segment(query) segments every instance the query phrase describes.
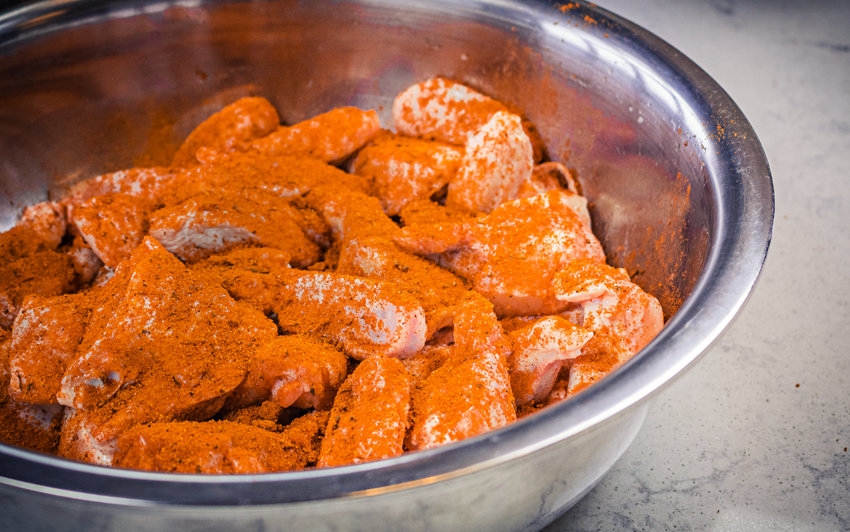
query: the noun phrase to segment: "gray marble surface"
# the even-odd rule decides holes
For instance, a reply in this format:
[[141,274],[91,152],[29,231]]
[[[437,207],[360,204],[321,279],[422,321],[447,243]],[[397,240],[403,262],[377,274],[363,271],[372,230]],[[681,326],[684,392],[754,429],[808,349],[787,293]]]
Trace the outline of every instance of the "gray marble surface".
[[850,531],[850,360],[850,51],[850,1],[688,0],[599,0],[598,4],[641,25],[678,48],[717,80],[740,106],[758,134],[771,165],[776,195],[776,218],[773,241],[761,280],[743,313],[701,362],[663,394],[634,443],[591,493],[545,531]]

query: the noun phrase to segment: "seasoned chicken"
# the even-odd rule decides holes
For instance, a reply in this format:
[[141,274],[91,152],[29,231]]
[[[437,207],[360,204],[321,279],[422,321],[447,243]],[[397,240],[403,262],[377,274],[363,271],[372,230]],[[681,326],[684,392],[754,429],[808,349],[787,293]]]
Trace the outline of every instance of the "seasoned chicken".
[[392,134],[387,132],[377,137],[359,152],[350,165],[351,172],[371,179],[374,183],[374,191],[387,215],[396,215],[409,203],[416,200],[426,200],[437,193],[456,177],[462,161],[464,152],[461,148],[445,143],[424,140]]
[[64,207],[67,217],[68,229],[73,233],[77,231],[75,221],[75,213],[78,206],[98,196],[109,194],[122,194],[157,202],[164,189],[177,176],[170,169],[159,167],[134,168],[106,174],[89,179],[75,185],[68,197],[61,200],[60,205]]
[[393,283],[416,298],[422,306],[425,316],[427,329],[426,336],[430,338],[439,329],[451,325],[456,307],[469,288],[465,282],[452,273],[438,267],[431,262],[403,250],[389,238],[400,230],[383,211],[377,200],[360,193],[348,192],[312,200],[328,222],[341,248],[336,272]]
[[247,145],[253,141],[274,132],[280,126],[280,119],[275,109],[267,99],[259,97],[245,97],[227,106],[204,121],[189,135],[173,158],[172,167],[185,168],[200,164],[196,157],[199,149],[203,148],[221,153],[225,153]]
[[[437,77],[411,86],[395,98],[392,111],[393,120],[398,132],[403,134],[460,145],[464,144],[485,124],[498,112],[511,112],[505,105],[466,86],[443,78]],[[541,161],[544,149],[540,137],[533,125],[527,121],[523,121],[524,130],[534,146],[534,161]]]
[[271,248],[257,247],[240,248],[221,254],[212,256],[189,266],[192,271],[222,285],[234,299],[245,302],[259,309],[266,314],[271,314],[281,285],[291,276],[289,264],[290,256],[284,251]]
[[503,203],[517,198],[521,185],[531,180],[533,168],[533,151],[530,140],[523,130],[520,117],[501,111],[496,113],[466,141],[463,161],[455,179],[449,184],[446,205],[463,209],[473,212],[491,212]]
[[252,144],[252,148],[258,152],[267,155],[287,155],[304,156],[335,164],[342,161],[369,142],[380,130],[380,122],[375,110],[363,111],[353,107],[340,107],[288,127],[282,126],[276,131]]
[[6,400],[0,401],[0,442],[46,453],[55,453],[58,445],[63,407],[55,404],[49,405],[36,405],[17,401],[8,396]]
[[604,263],[582,260],[572,263],[555,277],[553,288],[559,300],[581,304],[583,311],[583,328],[596,332],[596,337],[588,343],[571,367],[567,394],[573,394],[595,382],[624,363],[655,336],[663,327],[663,313],[659,302],[630,281],[625,270],[613,268]]
[[332,273],[293,271],[292,280],[282,287],[274,307],[281,330],[294,333],[305,332],[320,336],[340,346],[349,356],[361,360],[374,356],[385,356],[403,358],[411,356],[422,348],[425,342],[426,326],[424,312],[416,299],[393,284]]
[[169,251],[184,261],[197,261],[242,245],[251,244],[279,249],[289,254],[293,265],[304,268],[320,259],[320,246],[307,236],[301,226],[307,224],[302,213],[286,199],[272,196],[266,198],[238,196],[224,192],[211,192],[190,198],[178,205],[161,209],[151,214],[149,234],[155,238]]
[[455,317],[455,343],[452,353],[442,365],[428,376],[412,394],[413,424],[407,445],[410,450],[421,450],[439,446],[481,434],[504,426],[516,420],[516,410],[505,358],[510,349],[509,343],[492,309],[492,305],[480,296],[472,293]]
[[348,357],[335,347],[302,334],[278,337],[263,345],[256,351],[245,379],[228,398],[224,409],[233,409],[256,404],[271,398],[283,407],[293,406],[306,409],[329,410],[334,398],[348,371]]
[[44,239],[32,228],[22,225],[0,234],[0,327],[10,328],[26,296],[30,295],[51,296],[70,292],[76,285],[76,274],[71,257],[67,254],[56,251],[54,243]]
[[533,402],[542,402],[549,396],[561,369],[579,355],[583,346],[593,337],[594,333],[575,325],[560,317],[550,316],[539,319],[532,324],[509,333],[514,350],[507,358],[511,379],[511,385],[517,407]]
[[324,427],[315,419],[320,416],[308,415],[296,420],[281,433],[272,432],[248,425],[226,421],[156,423],[135,427],[119,438],[113,462],[114,467],[180,473],[233,474],[252,474],[282,471],[300,470],[315,464],[316,449],[320,442]]
[[256,349],[276,336],[276,326],[258,311],[233,300],[220,285],[208,283],[191,272],[154,240],[148,237],[117,270],[115,276],[102,288],[109,296],[103,304],[93,309],[92,318],[74,361],[65,371],[58,396],[59,402],[83,413],[83,429],[94,439],[93,447],[109,446],[120,433],[137,424],[159,421],[208,419],[220,409],[229,394],[243,381]]
[[103,263],[110,268],[115,268],[120,262],[129,258],[130,254],[142,241],[148,230],[148,219],[154,208],[154,202],[145,198],[116,193],[111,193],[95,197],[77,206],[74,211],[74,222],[81,236]]
[[472,282],[474,288],[493,303],[497,314],[501,316],[557,313],[567,308],[568,302],[556,298],[551,287],[553,276],[571,261],[582,258],[603,262],[605,258],[601,245],[591,231],[584,198],[562,191],[551,191],[546,194],[505,203],[485,217],[455,224],[427,224],[407,226],[393,239],[404,249],[427,257]]
[[353,190],[368,193],[372,185],[367,178],[347,173],[331,165],[304,156],[270,155],[249,151],[230,153],[217,158],[210,163],[181,172],[160,192],[161,199],[166,207],[178,205],[193,197],[225,191],[232,196],[246,195],[256,201],[272,196],[281,197],[303,196],[318,187],[330,187],[336,190]]
[[569,264],[567,268],[555,275],[553,289],[557,298],[562,301],[581,304],[583,311],[583,328],[607,335],[628,352],[633,354],[649,342],[660,330],[663,325],[663,314],[659,301],[630,281],[628,274],[622,269],[616,269],[606,264],[588,260],[580,260]]
[[66,232],[68,222],[66,216],[65,208],[58,202],[45,201],[26,208],[22,216],[17,225],[29,228],[36,232],[40,238],[54,248],[59,246]]
[[463,222],[476,217],[483,217],[484,213],[471,213],[467,211],[449,208],[429,200],[418,200],[409,203],[405,207],[399,214],[403,226],[419,225],[426,224],[445,224]]
[[10,382],[10,359],[12,339],[10,333],[0,328],[0,442],[27,448],[47,453],[55,453],[57,448],[63,407],[55,404],[49,405],[30,404],[16,400],[7,393]]
[[408,425],[408,413],[410,405],[410,381],[404,366],[396,359],[380,356],[366,358],[345,380],[334,401],[318,462],[318,467],[331,467],[354,464],[399,456],[403,451],[403,443]]
[[77,348],[84,335],[95,299],[88,293],[79,293],[46,298],[31,296],[26,299],[14,323],[10,346],[10,368],[12,377],[8,392],[17,401],[36,404],[57,404],[57,393],[61,386],[62,378],[69,364],[75,359]]

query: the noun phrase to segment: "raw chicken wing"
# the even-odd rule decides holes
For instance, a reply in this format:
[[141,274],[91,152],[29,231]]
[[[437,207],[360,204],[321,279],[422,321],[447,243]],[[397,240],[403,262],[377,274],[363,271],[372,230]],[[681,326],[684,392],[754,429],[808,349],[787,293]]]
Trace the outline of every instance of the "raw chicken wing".
[[296,124],[290,127],[281,127],[266,137],[254,142],[252,147],[260,153],[268,155],[293,155],[310,157],[329,163],[338,163],[365,145],[380,131],[380,122],[374,110],[365,111],[352,107],[343,107],[332,110]]
[[541,402],[548,397],[563,366],[568,364],[580,354],[582,348],[593,336],[593,332],[579,327],[562,318],[555,316],[550,316],[539,319],[531,325],[509,333],[513,346],[513,352],[507,359],[511,377],[511,385],[518,408],[530,402]]
[[119,438],[113,462],[114,467],[164,472],[212,474],[253,474],[303,469],[316,463],[314,457],[311,465],[310,457],[316,454],[314,448],[318,447],[323,427],[314,421],[314,417],[305,416],[296,421],[282,433],[271,432],[248,425],[225,421],[157,423],[135,427]]
[[393,284],[332,273],[310,272],[297,272],[293,270],[291,281],[282,288],[275,305],[281,329],[293,333],[304,332],[321,336],[341,346],[346,353],[354,358],[361,360],[374,356],[407,358],[424,347],[426,330],[425,317],[422,308],[416,299]]
[[330,409],[335,395],[348,372],[348,357],[333,346],[300,334],[277,337],[258,349],[249,368],[247,377],[228,398],[224,408],[229,410],[255,404],[271,398],[283,407],[310,408],[320,410]]
[[245,97],[227,106],[204,121],[189,135],[174,157],[172,166],[178,168],[186,168],[199,164],[196,155],[199,149],[204,148],[221,153],[229,152],[275,131],[280,126],[280,119],[275,109],[267,99],[258,97]]
[[523,130],[520,118],[509,113],[499,111],[465,143],[465,153],[462,164],[455,179],[449,184],[446,206],[464,209],[473,212],[490,212],[503,203],[517,198],[521,185],[531,180],[533,167],[533,152],[530,140]]
[[476,294],[471,294],[455,318],[455,350],[442,365],[430,374],[412,394],[413,425],[407,446],[410,450],[421,450],[435,447],[481,434],[504,426],[516,420],[516,410],[505,358],[510,349],[508,341],[493,312],[491,304]]
[[[409,136],[415,136],[460,145],[465,144],[496,112],[510,112],[505,105],[466,86],[443,78],[437,77],[411,86],[396,97],[392,111],[394,124],[399,132]],[[527,121],[523,121],[524,130],[534,145],[534,161],[541,161],[544,149],[540,137],[533,125]]]
[[111,268],[115,268],[122,261],[127,259],[132,251],[141,243],[148,229],[148,218],[154,207],[154,203],[147,199],[123,194],[109,193],[91,199],[77,206],[74,211],[74,222],[81,236],[102,262]]
[[349,167],[352,173],[368,177],[374,181],[375,192],[387,215],[397,215],[409,202],[430,198],[454,179],[460,167],[464,151],[459,147],[444,143],[424,140],[386,133],[378,137],[360,151]]
[[119,434],[134,425],[156,421],[208,419],[219,410],[230,393],[243,381],[256,348],[277,336],[276,326],[258,311],[233,300],[220,285],[208,283],[191,272],[154,240],[148,237],[118,269],[114,277],[102,289],[110,296],[94,310],[76,359],[65,372],[58,395],[60,404],[73,407],[84,414],[83,428],[95,443],[90,447],[109,446]]
[[630,281],[625,270],[613,268],[603,263],[581,260],[568,265],[567,269],[557,274],[553,283],[553,288],[558,299],[581,304],[584,312],[583,327],[596,332],[596,338],[588,344],[571,368],[567,393],[572,394],[591,384],[625,362],[656,335],[663,326],[663,314],[659,302]]
[[77,348],[83,337],[90,315],[93,302],[88,292],[47,298],[32,296],[27,298],[14,323],[10,348],[10,369],[13,376],[9,388],[10,395],[18,401],[36,404],[58,403],[56,395],[61,386],[61,381],[67,367],[74,359]]
[[501,316],[540,314],[553,314],[568,308],[568,302],[557,299],[551,288],[553,276],[571,261],[582,257],[601,262],[605,260],[601,245],[591,231],[586,213],[584,198],[564,191],[551,191],[546,194],[505,203],[485,217],[455,224],[416,225],[405,227],[394,239],[402,248],[427,257],[472,282],[474,288],[493,303],[497,314]]
[[360,463],[394,457],[402,454],[404,437],[408,426],[408,413],[410,406],[410,384],[409,377],[402,363],[395,359],[381,356],[373,356],[363,361],[346,379],[334,400],[320,454],[318,467],[332,467]]

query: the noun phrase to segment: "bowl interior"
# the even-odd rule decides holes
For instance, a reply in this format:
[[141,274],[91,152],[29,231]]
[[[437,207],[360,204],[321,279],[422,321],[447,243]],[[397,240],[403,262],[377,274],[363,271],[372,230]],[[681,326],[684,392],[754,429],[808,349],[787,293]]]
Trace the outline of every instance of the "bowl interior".
[[642,68],[622,45],[617,29],[552,5],[546,21],[516,5],[510,14],[485,4],[365,2],[361,4],[287,1],[211,4],[195,7],[117,3],[108,8],[82,3],[6,34],[0,52],[0,230],[9,228],[25,205],[61,195],[69,185],[88,177],[137,165],[167,165],[183,138],[208,115],[243,95],[262,95],[273,101],[285,123],[292,123],[344,104],[377,109],[385,126],[391,126],[390,108],[395,95],[411,84],[438,74],[462,81],[523,111],[537,126],[552,158],[575,170],[591,206],[594,227],[613,265],[626,268],[638,284],[658,297],[669,318],[691,291],[707,256],[714,207],[709,179],[695,137],[703,127],[689,119],[687,103],[654,72]]

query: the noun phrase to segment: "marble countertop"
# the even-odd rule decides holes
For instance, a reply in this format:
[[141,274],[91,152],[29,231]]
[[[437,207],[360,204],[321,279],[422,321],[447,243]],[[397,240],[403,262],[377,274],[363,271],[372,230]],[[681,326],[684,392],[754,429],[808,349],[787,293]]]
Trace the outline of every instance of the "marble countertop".
[[661,395],[634,443],[592,492],[545,531],[850,531],[850,270],[850,26],[850,1],[692,0],[598,0],[598,4],[645,27],[680,50],[718,81],[742,109],[762,141],[771,167],[776,195],[776,217],[773,240],[762,276],[746,308],[725,335],[697,365]]

